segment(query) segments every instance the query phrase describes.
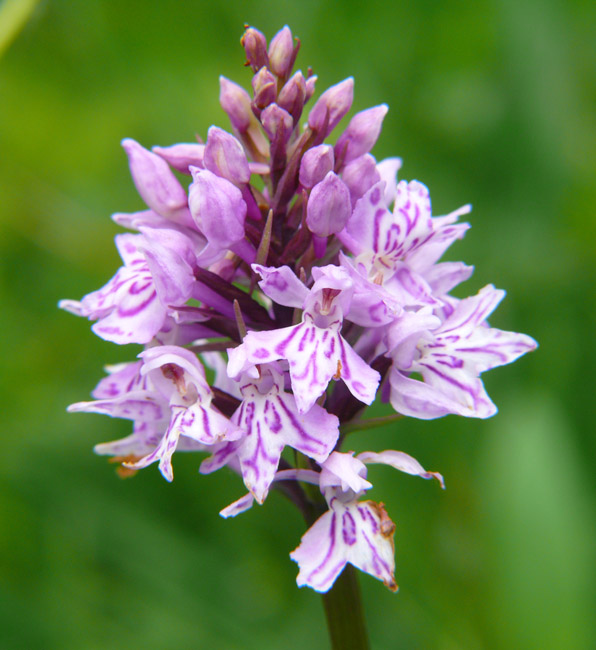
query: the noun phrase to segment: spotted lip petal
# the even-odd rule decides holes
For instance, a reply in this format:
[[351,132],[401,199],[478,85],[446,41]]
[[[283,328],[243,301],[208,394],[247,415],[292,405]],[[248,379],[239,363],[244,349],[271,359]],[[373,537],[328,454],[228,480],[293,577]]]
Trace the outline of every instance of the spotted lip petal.
[[339,324],[331,325],[324,329],[318,327],[312,322],[312,318],[307,314],[303,323],[283,329],[248,333],[241,347],[245,353],[243,366],[238,366],[235,362],[239,354],[237,347],[231,357],[228,372],[232,376],[251,365],[283,359],[288,359],[292,386],[300,413],[307,412],[326,388],[332,378],[341,378],[355,397],[369,405],[374,399],[380,378],[379,374],[364,362],[341,336],[338,330]]
[[232,418],[232,422],[244,433],[244,437],[236,443],[220,447],[214,451],[213,457],[203,464],[201,471],[213,471],[234,456],[238,459],[245,484],[259,504],[265,500],[271,483],[274,479],[284,447],[289,446],[320,463],[326,459],[333,449],[339,436],[339,421],[336,417],[327,413],[322,407],[315,405],[304,413],[299,413],[294,396],[283,391],[283,375],[270,366],[262,366],[260,379],[243,376],[242,386],[243,402]]
[[340,499],[333,497],[331,501],[329,510],[320,517],[303,536],[300,544],[289,556],[298,563],[300,570],[296,580],[299,587],[308,586],[319,592],[327,592],[348,563],[382,581],[392,592],[397,590],[394,574],[395,566],[393,537],[395,526],[386,513],[382,505],[371,501],[343,503]]

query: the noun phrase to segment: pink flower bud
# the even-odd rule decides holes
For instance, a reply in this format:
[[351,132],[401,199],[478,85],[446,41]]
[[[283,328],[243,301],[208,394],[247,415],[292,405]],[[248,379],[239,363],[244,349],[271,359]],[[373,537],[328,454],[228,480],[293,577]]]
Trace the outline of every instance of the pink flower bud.
[[131,174],[135,185],[140,195],[148,206],[163,217],[174,218],[176,213],[187,206],[187,198],[186,193],[170,169],[166,161],[157,155],[147,150],[134,140],[130,139],[123,139],[122,145],[128,157]]
[[241,43],[245,50],[247,57],[247,62],[252,68],[255,73],[264,66],[268,66],[267,43],[265,36],[258,30],[252,27],[248,27],[241,39]]
[[351,214],[350,192],[347,187],[334,172],[330,171],[321,182],[313,187],[308,202],[306,223],[311,232],[321,237],[325,237],[343,230]]
[[253,78],[252,83],[254,94],[253,105],[258,109],[264,109],[270,104],[275,102],[277,90],[276,85],[276,80],[272,73],[264,66]]
[[342,178],[344,182],[349,189],[352,205],[353,207],[357,200],[363,196],[367,191],[381,179],[374,157],[369,154],[366,154],[357,158],[346,165],[342,172]]
[[171,166],[178,171],[185,174],[190,174],[189,167],[193,166],[202,168],[205,145],[197,143],[180,143],[165,148],[157,146],[152,147],[152,151],[163,159]]
[[284,78],[289,74],[293,66],[296,54],[294,51],[294,47],[291,30],[286,24],[273,38],[270,44],[268,52],[269,60],[269,66],[272,72],[279,77]]
[[231,246],[241,241],[244,237],[244,225],[247,209],[240,190],[226,179],[217,176],[208,170],[201,170],[194,167],[190,169],[194,180],[189,189],[189,205],[192,217],[196,225],[207,240],[207,247],[196,257],[201,265],[208,265],[222,257]]
[[287,82],[280,91],[277,103],[289,113],[292,115],[295,125],[298,121],[302,113],[306,96],[306,83],[304,77],[300,71],[297,71]]
[[250,171],[243,147],[235,137],[216,126],[211,126],[208,132],[208,137],[204,153],[204,167],[219,176],[226,179],[235,184],[244,184],[250,181]]
[[299,180],[303,187],[310,189],[323,180],[328,172],[332,171],[334,167],[334,156],[332,145],[323,144],[310,148],[302,157],[299,174]]
[[360,112],[353,116],[348,126],[335,145],[335,154],[338,161],[342,161],[342,166],[358,157],[370,152],[377,140],[380,133],[383,120],[388,110],[387,105],[383,104],[382,105],[370,108]]
[[241,133],[246,132],[253,121],[256,121],[251,108],[251,100],[249,94],[240,86],[220,75],[220,103],[223,109],[228,115],[234,129]]
[[308,124],[311,129],[318,132],[324,132],[323,138],[328,136],[343,117],[349,110],[353,100],[353,88],[354,82],[352,76],[326,90],[317,101],[311,110],[308,119]]
[[220,103],[228,115],[235,131],[251,156],[261,162],[266,158],[268,151],[268,143],[260,128],[259,122],[253,113],[250,97],[244,89],[224,77],[220,77]]
[[271,141],[277,140],[284,144],[288,141],[293,129],[293,121],[290,114],[276,104],[271,104],[261,113],[261,122],[266,133]]

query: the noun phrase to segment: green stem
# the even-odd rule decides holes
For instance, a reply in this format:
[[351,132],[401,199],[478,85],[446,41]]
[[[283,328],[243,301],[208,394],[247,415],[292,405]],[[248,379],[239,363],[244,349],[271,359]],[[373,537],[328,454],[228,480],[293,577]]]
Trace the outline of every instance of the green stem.
[[340,431],[343,436],[353,431],[358,431],[376,428],[393,422],[403,418],[404,416],[400,414],[392,414],[385,416],[353,421],[345,423],[340,426]]
[[347,564],[343,571],[336,580],[332,588],[326,593],[322,594],[327,623],[331,639],[331,646],[333,650],[366,650],[370,649],[367,633],[359,586],[355,570],[351,564]]

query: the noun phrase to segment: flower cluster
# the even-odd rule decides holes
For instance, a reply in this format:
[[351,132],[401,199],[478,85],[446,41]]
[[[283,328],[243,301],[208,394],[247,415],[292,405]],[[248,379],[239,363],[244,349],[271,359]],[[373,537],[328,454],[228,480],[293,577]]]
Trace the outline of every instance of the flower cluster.
[[[74,404],[68,410],[100,413],[132,420],[131,436],[96,446],[97,453],[113,456],[130,473],[156,462],[165,479],[173,480],[172,457],[175,451],[207,452],[199,471],[207,474],[226,466],[240,475],[249,493],[221,511],[226,518],[264,501],[273,485],[283,490],[314,522],[290,557],[299,564],[298,584],[326,592],[348,562],[379,579],[395,591],[393,525],[382,504],[361,499],[372,484],[367,480],[367,464],[384,463],[406,473],[443,482],[441,475],[426,471],[415,459],[400,451],[353,453],[340,450],[346,432],[378,394],[401,415],[428,420],[450,414],[486,418],[497,412],[479,377],[485,370],[511,362],[537,345],[529,336],[491,328],[486,321],[505,294],[489,284],[473,296],[459,300],[449,293],[471,275],[473,268],[459,262],[440,262],[443,252],[470,227],[457,219],[469,211],[467,205],[445,216],[433,216],[428,188],[418,181],[397,180],[400,158],[377,161],[371,154],[388,107],[381,105],[356,113],[332,146],[326,141],[352,106],[353,80],[349,78],[324,91],[306,114],[305,109],[315,93],[316,76],[293,71],[299,44],[286,26],[268,43],[262,33],[249,27],[241,40],[253,75],[252,95],[225,77],[220,79],[220,101],[232,124],[232,133],[212,125],[205,141],[146,149],[130,138],[123,141],[135,185],[147,208],[137,213],[113,215],[116,222],[134,232],[115,236],[123,265],[105,286],[77,301],[63,300],[60,307],[94,321],[93,331],[108,342],[144,345],[138,360],[110,368],[93,393],[94,401]],[[287,446],[295,454],[281,456]]]

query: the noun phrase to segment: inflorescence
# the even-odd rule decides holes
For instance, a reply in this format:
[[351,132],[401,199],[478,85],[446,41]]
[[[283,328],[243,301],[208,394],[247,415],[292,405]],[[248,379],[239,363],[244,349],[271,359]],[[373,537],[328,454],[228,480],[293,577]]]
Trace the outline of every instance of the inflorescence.
[[[96,322],[91,329],[106,341],[144,345],[139,360],[110,367],[93,392],[94,401],[72,404],[69,411],[100,413],[133,420],[133,433],[122,440],[96,445],[96,453],[113,456],[127,474],[156,462],[167,481],[173,480],[172,457],[175,451],[208,452],[199,469],[204,475],[226,466],[240,474],[249,492],[220,512],[228,518],[264,502],[273,485],[280,487],[313,523],[291,556],[299,565],[298,583],[325,593],[348,562],[395,589],[393,525],[382,504],[361,498],[372,485],[367,479],[367,464],[384,463],[406,473],[443,482],[441,474],[426,471],[412,456],[393,450],[355,454],[340,451],[347,430],[357,428],[364,408],[379,396],[403,416],[429,420],[449,414],[485,418],[497,412],[480,379],[481,372],[511,362],[537,346],[529,336],[491,328],[486,320],[505,294],[489,284],[473,296],[459,300],[449,293],[472,274],[473,268],[461,262],[439,262],[445,250],[470,227],[457,220],[471,209],[467,205],[445,216],[432,217],[429,191],[420,181],[396,181],[401,159],[390,158],[377,162],[370,152],[379,136],[387,105],[381,105],[356,113],[333,145],[325,143],[353,104],[353,78],[349,78],[324,91],[305,115],[305,108],[315,93],[316,75],[292,71],[300,45],[286,26],[268,43],[261,32],[248,27],[241,40],[253,75],[252,96],[231,80],[220,78],[220,101],[231,122],[233,134],[212,125],[204,142],[146,149],[130,138],[123,141],[133,180],[147,210],[112,216],[117,223],[134,232],[115,236],[123,265],[105,286],[77,301],[63,300],[60,307]],[[281,456],[287,446],[296,451]]]

